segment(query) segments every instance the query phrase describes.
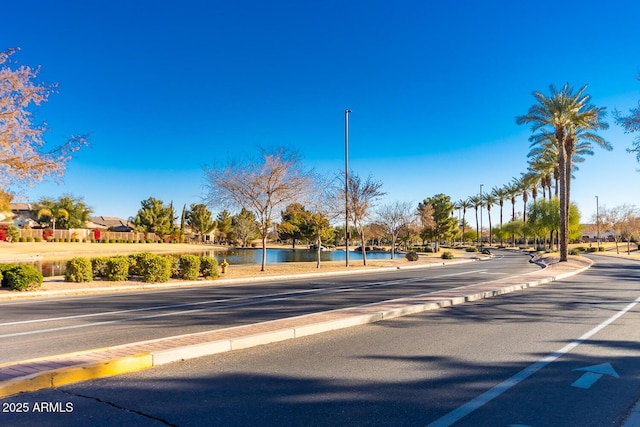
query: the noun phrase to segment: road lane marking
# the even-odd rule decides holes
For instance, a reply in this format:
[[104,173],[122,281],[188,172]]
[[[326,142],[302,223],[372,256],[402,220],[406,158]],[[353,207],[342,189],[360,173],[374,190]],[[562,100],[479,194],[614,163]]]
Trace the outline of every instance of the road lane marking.
[[606,320],[563,347],[531,365],[499,384],[490,389],[463,405],[450,412],[444,416],[428,424],[428,427],[445,427],[450,426],[459,420],[475,411],[529,377],[586,341],[591,337],[611,324],[640,303],[640,296],[634,300],[634,301]]
[[579,388],[588,389],[604,375],[609,375],[615,378],[620,378],[618,374],[610,363],[603,364],[595,365],[587,367],[574,369],[574,371],[586,371],[579,379],[574,382],[571,386]]

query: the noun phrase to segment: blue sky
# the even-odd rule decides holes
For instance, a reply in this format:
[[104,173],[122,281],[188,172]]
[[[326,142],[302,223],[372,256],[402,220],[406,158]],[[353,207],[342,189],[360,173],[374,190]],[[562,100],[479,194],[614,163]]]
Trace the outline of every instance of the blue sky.
[[[327,174],[344,168],[344,110],[350,108],[350,170],[383,182],[386,199],[417,202],[441,192],[458,200],[504,184],[526,171],[530,129],[515,124],[515,116],[525,114],[534,101],[531,92],[569,83],[577,88],[587,83],[595,105],[626,111],[640,100],[640,34],[637,30],[638,1],[472,1],[240,1],[84,1],[24,0],[3,5],[0,27],[0,49],[19,46],[22,50],[11,58],[22,64],[41,66],[40,79],[59,83],[59,90],[37,114],[51,128],[46,137],[51,145],[59,144],[72,134],[91,133],[91,145],[77,153],[68,166],[63,184],[44,183],[27,189],[23,202],[70,193],[81,198],[101,216],[134,217],[142,200],[152,196],[180,207],[203,200],[204,166],[256,151],[258,147],[288,146],[300,150],[306,165]],[[624,203],[640,205],[636,157],[625,152],[634,138],[615,126],[609,113],[610,130],[602,133],[614,146],[612,153],[599,149],[576,171],[571,193],[586,221],[595,211],[595,195],[599,196],[600,206],[613,207]]]

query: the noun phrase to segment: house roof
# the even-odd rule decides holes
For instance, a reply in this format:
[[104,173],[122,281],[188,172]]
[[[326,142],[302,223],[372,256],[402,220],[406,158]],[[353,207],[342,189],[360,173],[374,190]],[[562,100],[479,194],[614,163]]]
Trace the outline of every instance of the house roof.
[[106,228],[104,229],[113,228],[118,228],[123,227],[132,229],[133,228],[132,224],[128,221],[117,217],[101,216],[97,216],[95,217],[90,217],[87,226],[90,228]]

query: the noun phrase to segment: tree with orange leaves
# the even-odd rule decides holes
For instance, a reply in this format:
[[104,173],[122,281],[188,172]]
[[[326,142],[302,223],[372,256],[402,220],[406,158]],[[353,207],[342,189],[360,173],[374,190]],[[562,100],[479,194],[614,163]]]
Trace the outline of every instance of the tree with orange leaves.
[[9,58],[19,49],[9,49],[0,53],[0,189],[13,184],[31,184],[44,180],[47,176],[62,177],[72,153],[87,144],[87,138],[83,136],[71,136],[67,142],[50,150],[44,148],[43,134],[46,129],[46,124],[33,123],[33,109],[47,101],[49,94],[55,90],[56,84],[48,85],[36,81],[39,70],[25,65],[11,68]]

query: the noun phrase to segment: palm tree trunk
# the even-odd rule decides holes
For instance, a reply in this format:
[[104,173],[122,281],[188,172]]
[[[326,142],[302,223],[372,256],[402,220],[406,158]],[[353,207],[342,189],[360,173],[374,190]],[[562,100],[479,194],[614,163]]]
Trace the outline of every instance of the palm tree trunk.
[[560,199],[560,228],[559,232],[560,254],[560,262],[566,262],[568,259],[568,245],[567,222],[567,188],[566,181],[567,177],[566,173],[567,169],[567,154],[565,150],[564,139],[562,132],[558,132],[557,138],[559,142],[558,153],[559,173],[560,183],[559,181]]
[[489,230],[489,245],[491,248],[492,244],[492,227],[491,216],[490,212],[491,212],[490,208],[487,208],[488,212]]
[[475,210],[476,218],[476,241],[479,246],[480,233],[479,235],[479,226],[478,213],[478,209],[476,206]]

